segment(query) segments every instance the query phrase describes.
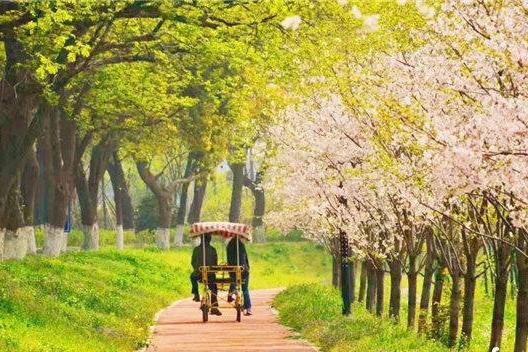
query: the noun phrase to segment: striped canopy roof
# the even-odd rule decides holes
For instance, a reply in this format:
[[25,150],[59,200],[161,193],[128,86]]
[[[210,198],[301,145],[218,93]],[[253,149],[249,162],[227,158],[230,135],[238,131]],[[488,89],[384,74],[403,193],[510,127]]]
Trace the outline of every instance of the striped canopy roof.
[[250,227],[245,224],[225,222],[201,222],[199,223],[195,223],[191,225],[190,237],[195,237],[204,234],[208,234],[222,236],[227,238],[239,236],[249,241],[251,241]]

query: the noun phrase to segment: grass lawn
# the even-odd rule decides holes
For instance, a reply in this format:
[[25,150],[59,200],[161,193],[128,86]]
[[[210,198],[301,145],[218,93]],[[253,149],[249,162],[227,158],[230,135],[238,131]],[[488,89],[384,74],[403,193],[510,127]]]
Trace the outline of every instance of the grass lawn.
[[308,340],[320,347],[322,351],[382,351],[386,352],[393,351],[427,351],[431,352],[450,351],[439,343],[435,343],[419,337],[414,333],[393,324],[376,318],[358,305],[353,306],[353,314],[350,318],[342,317],[341,312],[341,301],[338,291],[327,285],[300,285],[292,287],[278,295],[274,302],[274,306],[279,310],[280,321],[298,331]]
[[[34,256],[18,262],[0,262],[0,352],[134,351],[145,343],[154,313],[175,300],[190,295],[189,275],[191,246],[164,252],[149,248],[118,251],[107,248],[97,252],[72,252],[57,258]],[[362,305],[354,304],[352,318],[344,318],[340,315],[341,305],[339,293],[330,287],[331,265],[330,257],[310,242],[275,242],[248,245],[251,264],[251,288],[291,287],[275,300],[282,322],[294,328],[325,351],[449,351],[439,342],[429,341],[405,329],[406,305],[406,283],[403,279],[401,326],[395,326],[385,317],[380,320],[367,313]],[[478,286],[475,313],[474,339],[469,351],[474,352],[487,350],[493,301],[485,295],[483,286]],[[515,301],[509,298],[507,304],[503,352],[512,350],[515,324],[514,317]],[[224,244],[220,241],[213,241],[221,259],[225,256]],[[389,278],[387,274],[385,288],[386,310],[389,297]],[[445,282],[444,301],[446,305],[449,297],[449,283]]]
[[[477,289],[475,305],[475,312],[473,332],[473,339],[470,346],[458,346],[452,350],[445,347],[441,341],[431,341],[419,336],[414,332],[410,332],[406,330],[407,298],[406,280],[403,280],[401,322],[398,326],[388,319],[389,279],[387,274],[385,288],[385,316],[381,319],[375,317],[366,311],[363,304],[353,304],[351,317],[345,318],[341,316],[341,304],[340,293],[328,285],[301,285],[288,288],[277,297],[274,304],[279,311],[281,322],[293,328],[310,341],[320,347],[322,351],[379,351],[388,352],[421,351],[448,351],[459,350],[473,352],[486,351],[489,344],[493,299],[485,294],[484,288],[481,281]],[[509,293],[506,306],[503,342],[501,351],[513,351],[515,328],[515,301]],[[445,316],[445,341],[447,341],[447,326],[448,322],[447,309],[450,291],[449,282],[445,283],[442,304]]]
[[[152,324],[153,314],[176,299],[191,295],[189,280],[191,247],[180,249],[163,252],[153,249],[132,249],[121,251],[106,249],[96,252],[73,252],[54,259],[41,256],[34,256],[18,262],[9,261],[0,263],[0,351],[48,352],[71,351],[133,351],[144,344],[148,335],[148,326]],[[304,282],[329,283],[331,270],[330,258],[320,249],[307,242],[282,242],[248,246],[252,269],[251,288],[281,287]],[[222,258],[222,243],[215,243]]]

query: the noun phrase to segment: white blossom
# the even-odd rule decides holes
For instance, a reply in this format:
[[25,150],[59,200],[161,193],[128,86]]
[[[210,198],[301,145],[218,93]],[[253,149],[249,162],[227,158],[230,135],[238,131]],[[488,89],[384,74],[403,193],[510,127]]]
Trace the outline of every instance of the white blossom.
[[289,30],[297,30],[299,27],[302,21],[301,17],[298,15],[293,15],[295,16],[291,16],[287,17],[280,23],[283,28]]
[[379,15],[369,15],[364,18],[364,24],[363,22],[364,27],[367,32],[374,32],[378,30],[379,30]]
[[357,6],[354,5],[351,10],[352,15],[357,19],[360,19],[362,16],[362,14],[360,10]]

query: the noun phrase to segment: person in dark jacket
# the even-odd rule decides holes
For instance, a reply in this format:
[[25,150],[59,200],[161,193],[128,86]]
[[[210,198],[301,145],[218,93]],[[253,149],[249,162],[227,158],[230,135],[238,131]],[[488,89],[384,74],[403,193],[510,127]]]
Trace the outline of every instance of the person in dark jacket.
[[[204,265],[203,256],[204,250],[203,245],[205,240],[205,266],[214,266],[218,265],[218,259],[216,249],[210,244],[211,240],[211,235],[202,236],[200,244],[194,248],[191,261],[193,271],[190,276],[192,288],[193,300],[199,303],[200,297],[198,287],[198,283],[201,279],[200,267]],[[211,314],[218,315],[223,315],[218,309],[218,305],[217,294],[218,292],[214,274],[208,275],[209,288],[211,291],[211,302],[212,306],[211,310]]]
[[[238,238],[239,254],[239,265],[243,267],[242,278],[242,292],[244,300],[244,309],[246,310],[245,315],[252,315],[251,305],[251,301],[249,293],[249,282],[250,266],[248,257],[246,249],[244,244],[240,238]],[[227,245],[227,261],[229,265],[237,265],[237,238],[232,238]],[[233,282],[230,286],[228,301],[232,303],[233,299],[232,295],[235,290],[235,285]],[[231,276],[232,282],[236,278],[233,272]]]

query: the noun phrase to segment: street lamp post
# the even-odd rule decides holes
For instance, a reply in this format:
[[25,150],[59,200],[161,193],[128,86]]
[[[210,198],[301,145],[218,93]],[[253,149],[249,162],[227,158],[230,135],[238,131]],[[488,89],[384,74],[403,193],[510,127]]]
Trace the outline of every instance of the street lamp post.
[[341,248],[341,292],[343,303],[342,315],[350,315],[351,313],[350,281],[350,277],[349,273],[350,267],[349,261],[350,253],[350,249],[347,235],[344,231],[340,231],[339,236]]

